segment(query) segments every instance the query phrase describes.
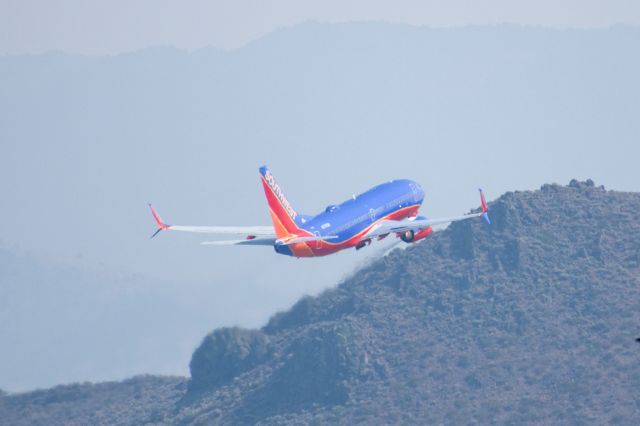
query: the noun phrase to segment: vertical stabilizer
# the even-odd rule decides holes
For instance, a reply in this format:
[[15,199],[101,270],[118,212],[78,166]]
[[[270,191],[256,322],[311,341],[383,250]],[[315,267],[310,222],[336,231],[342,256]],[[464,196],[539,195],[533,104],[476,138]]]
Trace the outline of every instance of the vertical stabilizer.
[[308,235],[298,226],[297,222],[299,215],[288,200],[279,184],[277,182],[267,166],[262,166],[259,170],[261,175],[261,179],[267,200],[277,239],[282,239],[294,235]]

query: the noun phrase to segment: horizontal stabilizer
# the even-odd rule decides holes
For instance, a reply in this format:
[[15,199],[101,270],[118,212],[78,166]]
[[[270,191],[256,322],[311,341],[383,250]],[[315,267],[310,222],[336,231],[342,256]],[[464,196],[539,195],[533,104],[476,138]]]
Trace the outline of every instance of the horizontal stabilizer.
[[273,246],[276,242],[276,238],[253,238],[255,239],[233,240],[229,240],[207,241],[199,243],[205,245],[217,245],[221,246],[234,245],[250,245]]
[[318,236],[298,237],[294,237],[287,239],[282,239],[277,241],[277,244],[282,245],[288,245],[300,243],[305,242],[322,241],[334,239],[338,238],[337,234],[330,236]]

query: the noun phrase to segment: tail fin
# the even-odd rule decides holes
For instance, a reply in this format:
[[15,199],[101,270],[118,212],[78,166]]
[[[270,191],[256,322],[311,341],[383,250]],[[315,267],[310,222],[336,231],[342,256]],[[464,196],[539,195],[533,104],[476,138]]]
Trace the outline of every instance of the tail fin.
[[267,166],[262,166],[259,170],[262,177],[261,179],[269,207],[270,212],[277,238],[279,239],[293,235],[300,235],[301,230],[297,223],[299,216],[293,207],[289,202],[282,189],[276,181]]

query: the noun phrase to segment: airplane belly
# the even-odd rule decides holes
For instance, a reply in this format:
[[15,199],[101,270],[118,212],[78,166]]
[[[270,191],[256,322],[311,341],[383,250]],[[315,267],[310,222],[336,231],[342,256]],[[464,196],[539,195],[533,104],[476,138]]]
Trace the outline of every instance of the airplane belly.
[[355,225],[351,228],[345,230],[338,234],[340,238],[336,240],[308,242],[303,242],[292,244],[285,246],[276,246],[275,249],[278,253],[300,258],[301,257],[319,257],[329,255],[348,248],[356,247],[362,240],[363,236],[367,234],[376,223],[383,220],[401,220],[406,218],[416,216],[421,204],[413,204],[382,215],[378,218],[366,220]]

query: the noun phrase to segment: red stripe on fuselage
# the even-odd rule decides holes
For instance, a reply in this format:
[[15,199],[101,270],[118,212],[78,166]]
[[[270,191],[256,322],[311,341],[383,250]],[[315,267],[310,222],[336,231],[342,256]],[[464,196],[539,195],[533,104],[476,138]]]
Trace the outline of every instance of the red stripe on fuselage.
[[[332,243],[329,241],[315,241],[311,243],[298,243],[288,246],[294,257],[316,257],[325,256],[347,248],[355,247],[361,240],[364,235],[375,225],[381,221],[386,220],[401,220],[406,218],[415,216],[420,208],[420,204],[415,204],[395,211],[373,222],[357,234],[340,243]],[[277,238],[282,239],[293,236],[313,236],[314,234],[297,226],[273,190],[263,177],[261,177],[262,184],[264,189]]]
[[316,257],[325,256],[347,248],[355,247],[361,240],[364,235],[375,225],[381,221],[386,220],[400,220],[415,216],[420,208],[420,204],[415,204],[395,211],[384,217],[380,218],[352,237],[345,241],[340,243],[332,243],[329,241],[321,241],[315,242],[311,247],[307,246],[310,250],[312,254],[297,254],[294,252],[293,256],[300,257]]

